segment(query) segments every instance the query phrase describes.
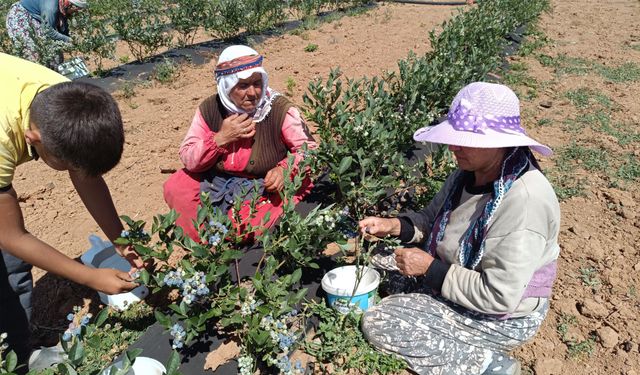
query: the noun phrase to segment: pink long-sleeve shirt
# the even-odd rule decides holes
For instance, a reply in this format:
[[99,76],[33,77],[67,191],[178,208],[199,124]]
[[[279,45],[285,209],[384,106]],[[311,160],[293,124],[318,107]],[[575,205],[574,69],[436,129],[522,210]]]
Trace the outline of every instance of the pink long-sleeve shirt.
[[[242,174],[250,159],[252,139],[242,139],[223,146],[218,146],[214,140],[216,133],[209,128],[198,108],[185,138],[182,143],[179,152],[180,158],[186,169],[192,172],[203,172],[209,170],[221,159],[223,160],[224,170],[233,174]],[[281,139],[291,153],[295,155],[294,166],[297,166],[303,155],[298,152],[306,142],[308,150],[317,149],[317,144],[314,140],[310,139],[304,130],[303,121],[297,108],[292,107],[288,110],[283,122],[281,132]],[[283,158],[277,165],[287,168],[287,158]],[[260,126],[259,122],[256,126]]]

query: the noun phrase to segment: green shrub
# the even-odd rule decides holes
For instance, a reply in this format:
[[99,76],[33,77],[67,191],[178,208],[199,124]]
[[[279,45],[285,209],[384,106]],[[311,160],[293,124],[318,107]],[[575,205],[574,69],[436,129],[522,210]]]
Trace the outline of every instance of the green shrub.
[[126,42],[132,55],[139,61],[143,61],[157,53],[159,49],[170,44],[171,39],[166,26],[167,21],[165,15],[164,6],[164,2],[160,0],[138,0],[134,1],[126,0],[113,0],[113,27],[121,39]]
[[200,27],[204,27],[212,15],[212,2],[208,0],[171,0],[168,4],[168,15],[173,28],[178,34],[178,46],[185,46],[193,43],[196,33]]

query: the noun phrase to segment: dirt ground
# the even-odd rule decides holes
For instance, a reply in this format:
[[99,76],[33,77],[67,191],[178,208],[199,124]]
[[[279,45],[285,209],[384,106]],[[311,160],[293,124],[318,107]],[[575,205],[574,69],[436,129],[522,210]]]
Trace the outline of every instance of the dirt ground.
[[[562,219],[560,267],[549,314],[540,333],[529,343],[514,353],[525,364],[525,373],[546,374],[576,373],[633,375],[640,373],[640,323],[637,318],[640,308],[639,286],[640,256],[637,246],[640,235],[640,217],[637,213],[640,192],[635,184],[612,187],[607,178],[596,173],[586,173],[577,168],[576,173],[585,178],[586,196],[571,198],[561,203]],[[302,106],[302,94],[313,77],[325,77],[331,68],[339,66],[350,77],[379,75],[382,71],[395,69],[397,60],[406,57],[410,49],[420,54],[428,50],[428,33],[453,14],[455,8],[423,5],[380,4],[379,8],[362,15],[344,18],[298,35],[287,34],[271,38],[255,48],[265,55],[265,66],[270,75],[270,86],[282,92],[291,91],[293,101]],[[211,66],[183,66],[172,84],[153,83],[135,88],[135,96],[127,99],[117,93],[126,128],[126,147],[121,163],[105,177],[120,213],[146,220],[167,209],[162,198],[162,183],[169,176],[160,170],[181,168],[177,153],[197,105],[216,90]],[[564,55],[589,59],[605,66],[616,66],[625,62],[640,64],[640,48],[631,48],[640,44],[640,4],[637,0],[597,1],[554,0],[552,11],[542,17],[541,28],[552,42],[541,51],[551,56]],[[563,93],[585,86],[606,95],[614,102],[613,120],[626,123],[638,131],[640,112],[640,82],[610,83],[594,72],[579,76],[555,74],[553,67],[544,67],[533,57],[513,59],[528,66],[528,72],[539,84],[536,98],[522,101],[524,123],[533,136],[559,150],[574,140],[612,150],[631,152],[640,157],[637,141],[621,147],[614,140],[592,131],[569,132],[561,126],[564,120],[576,117],[578,111]],[[87,236],[100,231],[84,208],[65,174],[53,171],[34,161],[19,168],[14,185],[20,196],[27,229],[71,257],[79,257],[88,247]],[[34,321],[42,338],[50,338],[64,323],[64,318],[74,304],[97,303],[97,296],[91,291],[36,269],[36,296]],[[569,337],[577,343],[586,341],[594,337],[595,345],[591,355],[567,356]],[[580,276],[585,269],[593,269],[598,282],[588,287]],[[559,334],[558,328],[572,315],[566,336]],[[315,52],[303,51],[310,42],[319,45]],[[542,160],[543,167],[553,167],[555,159]]]

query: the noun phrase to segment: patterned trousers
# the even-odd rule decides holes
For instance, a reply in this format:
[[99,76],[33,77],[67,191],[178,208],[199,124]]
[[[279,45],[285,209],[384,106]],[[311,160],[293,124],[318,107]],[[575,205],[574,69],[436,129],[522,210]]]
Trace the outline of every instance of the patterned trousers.
[[[40,55],[38,45],[51,44],[56,42],[47,39],[41,23],[30,15],[28,11],[22,6],[20,2],[16,2],[11,7],[7,14],[6,23],[7,31],[15,50],[15,54],[30,61],[43,64],[52,70],[57,71],[57,67],[62,63],[63,59],[62,51],[57,52],[54,56],[46,58]],[[49,61],[40,61],[44,59]]]
[[538,330],[548,310],[548,304],[539,310],[524,317],[505,319],[501,320],[491,316],[475,312],[454,304],[439,297],[421,293],[390,295],[364,313],[362,324],[363,332],[371,344],[385,352],[396,354],[404,359],[412,370],[419,374],[448,375],[462,375],[481,374],[488,365],[493,353],[501,353],[514,349],[533,337]]

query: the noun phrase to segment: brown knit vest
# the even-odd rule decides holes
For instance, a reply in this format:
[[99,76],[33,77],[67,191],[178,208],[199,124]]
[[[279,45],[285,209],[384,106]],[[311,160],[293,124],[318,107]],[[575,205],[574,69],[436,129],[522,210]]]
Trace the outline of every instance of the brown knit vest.
[[[277,163],[286,158],[288,151],[288,147],[282,142],[281,131],[283,122],[287,112],[293,104],[283,96],[278,96],[273,100],[271,111],[264,120],[256,124],[256,132],[253,138],[250,160],[242,174],[258,177],[264,177],[268,171],[275,167]],[[226,111],[216,93],[202,102],[199,109],[205,121],[211,130],[216,133],[219,131],[223,121],[223,114],[226,118]],[[218,172],[224,172],[223,160],[219,160],[214,167]]]

